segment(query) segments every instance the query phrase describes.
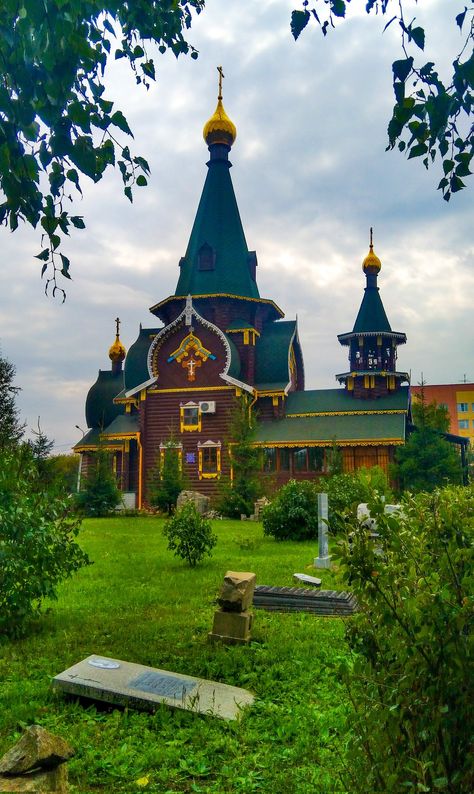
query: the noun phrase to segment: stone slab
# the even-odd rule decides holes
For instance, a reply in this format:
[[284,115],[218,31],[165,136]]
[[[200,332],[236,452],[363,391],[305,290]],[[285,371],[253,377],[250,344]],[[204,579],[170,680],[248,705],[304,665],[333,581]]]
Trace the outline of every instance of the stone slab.
[[251,693],[244,689],[216,682],[101,656],[91,655],[53,678],[53,687],[69,694],[152,712],[160,704],[230,720],[237,719],[241,713],[241,709],[253,703],[254,697]]
[[311,586],[316,587],[320,587],[323,581],[319,578],[313,577],[309,575],[302,573],[294,573],[293,578],[297,581],[299,581]]
[[25,774],[20,776],[9,777],[0,775],[0,794],[18,794],[22,793],[33,794],[65,794],[69,791],[68,784],[67,770],[64,764],[48,772],[43,771]]
[[218,610],[214,615],[212,632],[208,633],[208,640],[216,642],[221,641],[225,644],[247,644],[251,639],[252,614],[247,611],[238,613]]
[[358,609],[357,602],[353,594],[342,591],[337,591],[309,589],[305,589],[298,587],[285,587],[258,585],[255,589],[253,605],[255,608],[281,612],[298,611],[310,612],[322,616],[345,616],[353,614]]

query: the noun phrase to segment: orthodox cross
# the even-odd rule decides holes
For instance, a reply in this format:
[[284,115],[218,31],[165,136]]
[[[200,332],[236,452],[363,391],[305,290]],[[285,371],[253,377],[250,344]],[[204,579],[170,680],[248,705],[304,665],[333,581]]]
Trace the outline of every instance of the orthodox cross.
[[222,100],[222,79],[226,76],[223,74],[223,70],[222,66],[217,66],[217,70],[219,74],[219,87],[218,100]]
[[117,337],[119,336],[119,332],[120,320],[118,317],[115,319],[116,325],[116,333]]
[[188,381],[194,381],[196,377],[196,367],[200,367],[202,364],[201,360],[197,359],[191,358],[186,361],[186,360],[182,362],[182,367],[187,368],[188,372]]
[[370,227],[370,248],[373,248],[373,227]]

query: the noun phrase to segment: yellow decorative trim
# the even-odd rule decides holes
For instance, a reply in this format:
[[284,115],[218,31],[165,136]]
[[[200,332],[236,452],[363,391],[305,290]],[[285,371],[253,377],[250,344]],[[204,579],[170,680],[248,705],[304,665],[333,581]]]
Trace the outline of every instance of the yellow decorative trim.
[[398,414],[405,414],[408,412],[404,409],[392,409],[390,410],[356,411],[326,412],[311,412],[295,414],[287,414],[287,418],[297,418],[319,416],[342,416],[373,415],[377,414],[381,415]]
[[215,479],[220,477],[220,473],[216,472],[217,473],[201,473],[200,478],[201,479]]
[[164,466],[165,455],[166,451],[172,450],[176,450],[178,453],[178,461],[179,471],[182,472],[182,467],[183,449],[182,444],[177,444],[173,446],[160,445],[160,477],[161,479]]
[[[204,294],[192,295],[193,301],[204,298],[226,298],[266,304],[273,306],[282,317],[285,316],[283,311],[276,305],[274,301],[267,299],[247,297],[243,296],[226,293],[210,293]],[[169,296],[169,297],[151,307],[150,312],[161,307],[170,301],[175,300],[186,300],[187,296]]]
[[279,397],[278,395],[276,396],[272,396],[272,406],[274,407],[278,407],[279,401]]
[[235,388],[232,386],[211,386],[209,387],[203,386],[199,387],[188,387],[165,389],[149,389],[147,393],[151,394],[166,393],[199,392],[217,391],[228,390],[232,390]]
[[216,464],[217,472],[203,472],[203,448],[207,448],[198,444],[198,473],[199,479],[219,479],[221,474],[221,446],[220,441],[214,445],[208,448],[217,449]]
[[365,440],[339,439],[328,439],[324,441],[307,441],[303,440],[296,442],[253,442],[251,446],[261,448],[270,447],[283,448],[318,447],[331,447],[335,442],[337,446],[353,447],[354,446],[376,446],[405,445],[404,439],[378,439],[373,441]]
[[[243,334],[247,333],[252,333],[254,337],[256,337],[254,336],[260,337],[261,334],[256,329],[252,327],[253,328],[244,328],[230,329],[226,329],[225,333],[227,334],[238,333],[243,333]],[[254,338],[254,342],[255,344],[255,340]]]
[[285,392],[281,390],[277,391],[257,391],[256,389],[256,396],[257,398],[266,397],[280,397],[284,398],[285,396]]
[[[180,432],[192,432],[201,431],[201,412],[198,404],[187,405],[180,405]],[[197,410],[197,423],[193,424],[184,424],[185,409],[196,408]]]
[[136,431],[126,433],[115,433],[108,435],[105,433],[100,435],[100,439],[105,438],[110,438],[114,440],[120,439],[127,440],[135,439],[139,433]]

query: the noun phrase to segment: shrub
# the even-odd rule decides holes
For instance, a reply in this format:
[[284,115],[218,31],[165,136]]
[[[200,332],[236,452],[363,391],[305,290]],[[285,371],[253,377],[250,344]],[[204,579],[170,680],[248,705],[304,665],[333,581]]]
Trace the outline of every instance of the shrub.
[[191,501],[186,501],[176,513],[164,523],[163,533],[168,540],[168,549],[177,556],[185,560],[192,568],[207,555],[212,556],[212,548],[217,544],[217,537],[212,531],[211,523],[201,515]]
[[79,530],[80,522],[71,513],[71,502],[43,488],[31,450],[26,444],[13,449],[0,451],[0,632],[18,636],[25,631],[29,619],[40,611],[42,600],[47,597],[56,599],[56,586],[89,561],[74,539]]
[[381,791],[396,794],[401,791],[448,792],[452,794],[466,794],[474,790],[474,761],[472,753],[472,738],[474,734],[473,688],[474,672],[474,488],[451,488],[403,499],[401,514],[384,515],[382,501],[370,504],[371,514],[376,517],[379,538],[375,549],[363,527],[354,522],[351,544],[342,543],[340,552],[344,578],[358,599],[360,611],[347,625],[347,635],[354,654],[354,663],[344,674],[354,711],[346,728],[349,778],[343,786],[352,792]]
[[157,507],[160,511],[171,514],[176,506],[178,497],[181,491],[185,489],[185,479],[182,471],[178,449],[173,436],[170,439],[166,444],[162,456],[160,451],[156,464],[151,473],[148,489],[148,499],[150,506]]
[[262,517],[264,534],[273,536],[277,540],[304,540],[317,537],[318,531],[318,515],[317,492],[313,482],[291,480],[279,490],[271,503],[264,508]]
[[346,519],[347,513],[355,516],[358,504],[369,502],[375,495],[382,496],[387,500],[391,500],[392,496],[385,473],[380,467],[375,466],[369,469],[363,468],[351,473],[336,474],[324,480],[320,480],[316,485],[317,491],[328,492],[329,530],[335,534],[344,530],[346,526]]
[[103,517],[109,515],[121,503],[121,495],[111,468],[110,456],[105,450],[99,449],[94,454],[94,461],[83,480],[81,490],[76,496],[76,504],[85,515],[91,517]]

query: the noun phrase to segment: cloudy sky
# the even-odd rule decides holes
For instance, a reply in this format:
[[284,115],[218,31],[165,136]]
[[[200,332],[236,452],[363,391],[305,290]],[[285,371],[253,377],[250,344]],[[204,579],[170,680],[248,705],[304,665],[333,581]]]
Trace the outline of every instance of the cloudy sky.
[[[25,227],[12,234],[1,227],[0,312],[1,353],[16,365],[22,415],[33,428],[40,416],[42,429],[56,442],[57,451],[66,452],[81,436],[75,425],[85,428],[84,400],[100,369],[109,368],[107,351],[114,338],[114,317],[122,318],[121,337],[127,348],[137,336],[139,323],[154,325],[148,308],[174,292],[178,276],[178,261],[185,251],[206,173],[207,150],[202,138],[202,125],[216,108],[217,64],[224,67],[224,104],[239,133],[232,151],[232,176],[249,249],[257,249],[259,294],[276,302],[290,319],[298,315],[308,388],[334,387],[334,374],[345,370],[347,350],[338,344],[337,334],[351,330],[361,301],[365,280],[360,266],[368,248],[369,226],[374,226],[375,250],[383,263],[378,285],[393,330],[406,332],[409,342],[399,350],[399,370],[411,371],[414,384],[422,373],[429,383],[457,382],[465,376],[474,381],[472,302],[474,291],[473,242],[474,184],[446,204],[435,189],[441,176],[394,152],[386,152],[386,127],[392,108],[391,62],[401,56],[399,37],[395,24],[383,34],[385,19],[364,14],[364,0],[354,0],[351,19],[324,39],[316,25],[295,43],[289,29],[290,12],[298,0],[207,0],[205,11],[196,19],[187,39],[200,51],[198,60],[157,55],[158,79],[148,92],[137,86],[121,61],[112,64],[108,76],[108,95],[124,112],[135,134],[134,151],[147,158],[153,171],[149,187],[136,190],[133,206],[123,196],[119,174],[112,172],[96,186],[84,177],[84,198],[75,203],[74,212],[85,215],[86,231],[77,231],[62,249],[70,257],[72,276],[65,305],[44,295],[36,254],[40,249],[39,233]],[[425,60],[436,60],[442,74],[461,46],[454,20],[464,1],[423,0],[412,9],[429,37]]]

